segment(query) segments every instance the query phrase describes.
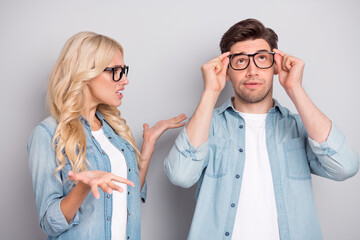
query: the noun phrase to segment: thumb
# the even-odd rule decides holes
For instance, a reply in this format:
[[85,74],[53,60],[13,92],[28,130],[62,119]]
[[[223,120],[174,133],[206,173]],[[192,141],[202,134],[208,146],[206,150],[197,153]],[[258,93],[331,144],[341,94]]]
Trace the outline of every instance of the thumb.
[[229,59],[228,57],[224,57],[226,58],[222,59],[222,68],[220,74],[224,76],[226,75],[228,68],[229,63]]
[[74,181],[78,181],[78,179],[77,174],[72,171],[69,171],[68,176],[70,180]]
[[143,124],[143,129],[144,131],[148,129],[149,127],[150,126],[146,123]]

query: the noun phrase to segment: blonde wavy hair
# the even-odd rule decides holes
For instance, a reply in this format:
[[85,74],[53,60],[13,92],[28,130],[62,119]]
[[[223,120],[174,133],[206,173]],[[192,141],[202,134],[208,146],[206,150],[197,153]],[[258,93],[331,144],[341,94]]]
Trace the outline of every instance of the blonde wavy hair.
[[[116,52],[119,51],[123,54],[123,48],[118,42],[111,38],[91,32],[80,32],[71,37],[66,43],[62,50],[59,58],[50,76],[47,97],[47,103],[50,114],[55,118],[58,124],[53,137],[52,142],[56,157],[57,167],[54,171],[54,174],[64,168],[67,158],[74,172],[86,171],[88,162],[86,158],[86,137],[84,128],[79,118],[86,103],[85,96],[85,91],[86,81],[94,78],[103,72],[106,67],[110,64]],[[120,111],[115,107],[103,104],[101,104],[96,108],[104,117],[117,134],[127,141],[132,146],[135,151],[137,162],[140,162],[140,154],[136,146],[134,138],[126,122],[121,116]]]

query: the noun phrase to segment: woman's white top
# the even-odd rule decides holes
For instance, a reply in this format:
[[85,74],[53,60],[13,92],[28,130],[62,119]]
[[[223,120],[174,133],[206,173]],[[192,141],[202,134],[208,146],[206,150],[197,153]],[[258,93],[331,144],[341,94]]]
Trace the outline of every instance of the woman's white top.
[[[123,183],[120,183],[113,181],[116,184],[120,186],[123,190],[123,192],[113,191],[112,213],[111,230],[111,240],[126,240],[127,211],[127,185]],[[124,156],[119,149],[118,149],[107,139],[101,127],[101,129],[97,131],[92,131],[93,135],[100,145],[102,149],[107,155],[109,158],[111,166],[111,173],[112,173],[123,178],[127,178],[127,164]]]

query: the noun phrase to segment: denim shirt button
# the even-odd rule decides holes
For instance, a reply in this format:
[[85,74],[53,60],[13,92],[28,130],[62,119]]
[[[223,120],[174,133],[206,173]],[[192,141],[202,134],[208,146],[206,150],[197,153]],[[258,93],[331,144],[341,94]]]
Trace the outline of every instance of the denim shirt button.
[[102,152],[103,156],[105,153],[103,150]]
[[107,217],[108,222],[111,218],[109,217]]
[[128,196],[130,193],[131,192],[128,192]]
[[107,198],[110,198],[112,196],[109,194],[108,193]]
[[110,135],[108,138],[109,139],[111,139]]
[[122,149],[120,150],[124,152],[124,149]]
[[132,169],[129,169],[129,173],[131,170]]
[[243,127],[243,125],[240,125],[239,128],[242,129]]
[[231,207],[233,207],[234,209],[235,205],[234,202],[233,204],[232,202]]
[[235,176],[238,180],[240,177],[240,175],[238,174]]
[[225,236],[229,236],[229,232],[227,232],[226,231]]
[[241,148],[238,150],[241,152],[243,152],[243,149]]

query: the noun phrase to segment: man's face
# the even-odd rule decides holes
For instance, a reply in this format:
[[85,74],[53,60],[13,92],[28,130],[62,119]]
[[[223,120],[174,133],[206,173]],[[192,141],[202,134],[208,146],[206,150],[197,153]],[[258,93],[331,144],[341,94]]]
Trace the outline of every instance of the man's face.
[[[272,99],[272,95],[273,75],[276,74],[274,64],[271,68],[265,69],[260,69],[254,64],[253,57],[251,57],[249,65],[246,69],[237,71],[229,67],[227,74],[227,78],[231,81],[235,92],[235,98],[241,102],[250,103],[257,103],[262,101],[265,99]],[[238,42],[230,48],[230,53],[233,54],[240,53],[253,54],[259,52],[271,52],[272,50],[267,42],[263,39],[257,39],[255,40],[249,40]]]

